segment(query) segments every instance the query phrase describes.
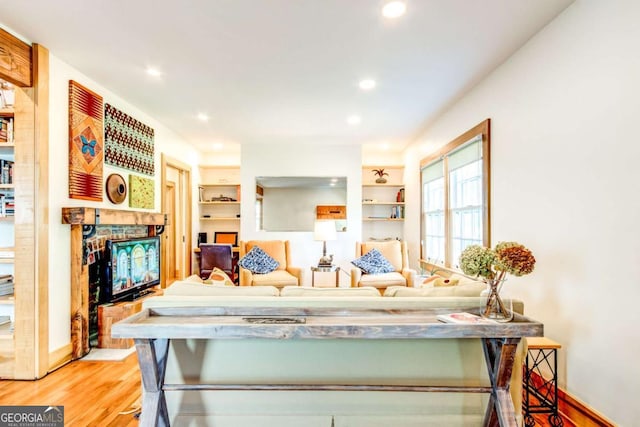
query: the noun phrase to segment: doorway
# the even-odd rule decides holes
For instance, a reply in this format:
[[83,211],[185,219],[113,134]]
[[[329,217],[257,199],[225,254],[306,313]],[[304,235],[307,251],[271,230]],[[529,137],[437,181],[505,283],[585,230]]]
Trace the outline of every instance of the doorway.
[[163,211],[167,216],[167,222],[162,240],[162,277],[161,281],[162,287],[166,287],[175,281],[191,275],[191,169],[189,165],[162,154],[162,181],[161,185],[162,191],[161,200]]

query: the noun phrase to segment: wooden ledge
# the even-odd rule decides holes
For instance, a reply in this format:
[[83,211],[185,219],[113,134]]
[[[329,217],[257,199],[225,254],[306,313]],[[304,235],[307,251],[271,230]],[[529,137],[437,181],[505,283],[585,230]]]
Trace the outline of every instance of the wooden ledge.
[[74,225],[166,225],[165,214],[139,211],[82,207],[71,207],[67,208],[62,208],[62,223]]

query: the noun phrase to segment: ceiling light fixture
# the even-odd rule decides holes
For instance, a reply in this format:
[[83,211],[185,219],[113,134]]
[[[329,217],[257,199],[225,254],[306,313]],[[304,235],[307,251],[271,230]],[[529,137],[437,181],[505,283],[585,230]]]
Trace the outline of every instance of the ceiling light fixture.
[[399,17],[405,14],[406,10],[406,4],[402,1],[392,1],[384,5],[382,9],[382,15],[387,18],[394,19]]
[[220,143],[213,143],[212,145],[212,149],[218,151],[223,149],[224,148],[224,144]]
[[346,120],[349,125],[355,126],[360,124],[361,122],[361,117],[357,115],[351,115]]
[[375,80],[371,79],[364,79],[359,82],[359,85],[360,89],[367,91],[372,89],[376,87],[376,83]]
[[157,68],[149,66],[146,70],[147,74],[153,77],[160,77],[162,74],[162,72]]
[[197,118],[201,121],[205,122],[209,120],[209,117],[205,114],[203,113],[199,113],[197,116]]

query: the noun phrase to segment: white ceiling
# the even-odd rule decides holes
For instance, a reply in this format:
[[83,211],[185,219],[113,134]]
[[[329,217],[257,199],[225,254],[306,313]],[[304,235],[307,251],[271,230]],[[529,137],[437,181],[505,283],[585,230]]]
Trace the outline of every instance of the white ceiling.
[[[407,14],[393,22],[380,17],[384,0],[188,0],[180,2],[163,0],[0,0],[0,24],[27,39],[47,47],[53,54],[160,121],[205,152],[212,151],[214,143],[268,143],[377,144],[385,142],[398,149],[405,146],[444,109],[494,69],[574,0],[407,0]],[[358,87],[358,81],[368,76],[378,82],[377,89],[364,93]],[[164,72],[160,79],[151,78],[144,71],[151,64]],[[353,113],[362,116],[362,123],[354,128],[345,121]],[[195,117],[200,111],[211,117],[205,124]]]

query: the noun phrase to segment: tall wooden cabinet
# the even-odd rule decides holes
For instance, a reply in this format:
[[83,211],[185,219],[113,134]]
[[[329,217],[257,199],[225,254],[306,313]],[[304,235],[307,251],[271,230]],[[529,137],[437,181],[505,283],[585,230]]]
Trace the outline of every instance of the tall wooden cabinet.
[[13,143],[0,143],[0,158],[13,161],[11,183],[0,185],[0,194],[11,195],[13,212],[5,206],[5,214],[0,220],[0,250],[4,255],[0,264],[0,274],[13,274],[14,295],[0,297],[0,315],[9,315],[12,321],[0,326],[0,378],[32,379],[44,376],[49,368],[48,353],[48,219],[46,215],[48,200],[48,51],[40,45],[28,45],[0,29],[0,47],[11,56],[17,66],[10,70],[0,69],[0,78],[14,85],[15,97],[12,109],[3,110],[2,115],[13,118]]

